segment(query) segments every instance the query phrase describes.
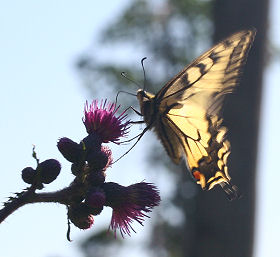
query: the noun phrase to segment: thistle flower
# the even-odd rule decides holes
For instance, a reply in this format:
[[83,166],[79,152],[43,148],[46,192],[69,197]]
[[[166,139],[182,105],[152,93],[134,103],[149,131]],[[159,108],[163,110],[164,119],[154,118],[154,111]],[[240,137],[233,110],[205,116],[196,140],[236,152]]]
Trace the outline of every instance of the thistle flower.
[[116,116],[116,112],[119,110],[120,106],[118,106],[114,103],[107,102],[107,99],[104,101],[104,103],[102,99],[100,104],[98,107],[98,101],[94,100],[89,106],[87,101],[86,103],[84,113],[84,117],[83,121],[86,128],[88,134],[96,133],[100,138],[102,142],[106,143],[111,142],[118,144],[119,138],[126,135],[128,132],[130,121],[124,122],[122,121],[128,116],[124,114],[126,111],[122,112],[119,116]]
[[[27,203],[39,202],[54,202],[66,205],[68,209],[68,221],[70,221],[77,227],[81,229],[89,229],[94,223],[94,217],[100,214],[103,210],[104,206],[108,206],[113,209],[110,227],[115,235],[118,228],[122,236],[125,234],[130,235],[131,230],[135,232],[132,226],[132,222],[136,221],[142,225],[145,217],[150,217],[146,214],[151,212],[154,207],[160,204],[160,198],[158,190],[153,184],[142,182],[125,187],[113,182],[105,183],[106,173],[107,168],[113,164],[112,152],[109,147],[101,144],[111,142],[118,144],[121,137],[127,135],[130,126],[133,122],[125,121],[127,115],[124,110],[118,117],[116,114],[120,107],[113,103],[102,101],[99,106],[96,99],[89,105],[85,105],[83,122],[89,134],[78,143],[66,137],[61,137],[57,143],[58,149],[66,160],[72,163],[71,170],[75,178],[69,186],[56,192],[37,194],[35,190],[44,188],[44,184],[48,184],[54,181],[60,173],[61,165],[56,159],[50,159],[40,162],[35,151],[35,147],[33,147],[32,157],[37,161],[37,168],[27,167],[22,170],[22,177],[23,181],[31,185],[20,193],[16,193],[16,197],[10,197],[8,201],[4,204],[2,219],[8,212],[8,215],[18,208]],[[70,240],[70,222],[68,222],[67,240]]]
[[122,186],[112,182],[108,183],[104,183],[103,188],[106,196],[106,200],[105,205],[110,206],[113,210],[111,222],[110,227],[114,232],[115,236],[118,228],[123,238],[125,234],[130,235],[130,230],[135,231],[131,224],[134,220],[143,225],[144,217],[150,217],[145,213],[151,212],[152,208],[159,205],[160,201],[159,193],[156,187],[152,184],[143,182],[131,185],[127,187]]

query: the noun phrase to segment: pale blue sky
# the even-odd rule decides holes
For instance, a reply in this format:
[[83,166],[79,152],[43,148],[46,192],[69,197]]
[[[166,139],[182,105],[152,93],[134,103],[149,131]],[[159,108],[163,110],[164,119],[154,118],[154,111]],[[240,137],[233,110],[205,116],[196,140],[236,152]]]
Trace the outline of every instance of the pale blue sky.
[[[1,111],[0,133],[2,166],[0,174],[0,201],[3,202],[10,193],[18,191],[26,186],[20,177],[20,171],[24,166],[36,165],[31,157],[32,144],[36,144],[38,154],[41,159],[56,158],[62,161],[63,169],[58,179],[47,187],[47,191],[59,189],[67,185],[73,178],[69,172],[69,163],[63,161],[56,147],[56,142],[59,137],[66,136],[78,141],[86,135],[81,119],[85,100],[92,100],[83,88],[75,70],[74,64],[78,56],[91,46],[92,42],[102,27],[106,26],[130,0],[107,1],[58,1],[28,1],[2,1],[0,9],[0,59]],[[280,228],[278,218],[280,210],[277,191],[280,174],[277,161],[279,140],[278,133],[280,122],[278,118],[280,108],[279,65],[270,65],[266,73],[263,96],[258,171],[258,192],[259,198],[257,220],[256,252],[255,257],[275,257],[280,255],[276,251],[278,243],[278,235]],[[1,256],[8,257],[26,256],[33,257],[79,257],[76,247],[78,240],[92,233],[72,228],[73,243],[66,242],[66,211],[62,205],[37,204],[22,208],[8,218],[0,227]],[[145,143],[146,137],[125,161],[120,161],[109,170],[108,179],[127,185],[146,179],[145,168],[141,148]],[[272,39],[280,45],[279,31],[280,21],[276,13],[280,8],[279,1],[274,0],[270,19]],[[126,239],[131,244],[136,256],[138,250],[136,242],[141,239],[149,228],[147,220],[144,227],[136,226],[138,234],[132,234],[132,238]],[[93,229],[97,230],[110,222],[110,208],[97,217]],[[158,183],[155,178],[149,178],[150,182]],[[140,161],[134,156],[140,156]],[[141,167],[138,171],[134,167]]]

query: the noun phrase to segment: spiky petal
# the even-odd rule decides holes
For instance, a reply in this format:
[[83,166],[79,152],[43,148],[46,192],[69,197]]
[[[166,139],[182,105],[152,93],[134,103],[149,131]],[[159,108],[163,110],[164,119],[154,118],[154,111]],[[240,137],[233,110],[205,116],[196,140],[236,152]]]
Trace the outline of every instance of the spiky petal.
[[127,187],[122,186],[115,183],[111,182],[109,183],[105,183],[103,187],[106,195],[106,201],[105,205],[112,207],[113,211],[112,216],[110,227],[116,235],[116,231],[119,229],[123,238],[125,234],[130,235],[131,230],[135,232],[131,224],[134,220],[143,225],[144,217],[150,217],[145,214],[151,212],[153,207],[158,206],[160,202],[160,198],[159,193],[156,187],[152,184],[143,182],[131,185]]
[[127,111],[122,112],[118,117],[116,114],[120,107],[113,103],[107,102],[107,98],[104,102],[102,99],[100,105],[98,105],[98,100],[94,100],[89,106],[87,101],[86,103],[84,113],[84,117],[83,122],[89,135],[93,133],[98,134],[102,142],[106,143],[111,142],[118,144],[119,139],[127,134],[128,132],[130,122],[128,121],[124,122],[124,119],[128,116],[124,113]]

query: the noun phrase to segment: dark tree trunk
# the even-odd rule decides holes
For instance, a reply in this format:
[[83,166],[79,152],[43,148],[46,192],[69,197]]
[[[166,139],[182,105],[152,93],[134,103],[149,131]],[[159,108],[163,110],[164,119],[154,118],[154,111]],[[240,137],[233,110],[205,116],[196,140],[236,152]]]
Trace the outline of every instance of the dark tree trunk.
[[[252,27],[257,28],[257,35],[254,43],[249,55],[248,61],[243,74],[240,86],[233,95],[227,98],[226,106],[224,111],[225,123],[229,129],[229,137],[232,147],[232,153],[229,160],[229,168],[233,183],[238,186],[242,195],[241,199],[229,202],[218,187],[211,193],[200,192],[197,197],[197,208],[194,219],[193,237],[191,241],[191,250],[184,256],[195,257],[248,257],[252,256],[253,250],[255,207],[255,189],[256,167],[257,145],[259,122],[260,105],[264,65],[268,10],[269,0],[216,0],[214,6],[214,23],[215,27],[214,36],[214,42],[218,41],[236,31]],[[184,245],[190,245],[189,241]]]

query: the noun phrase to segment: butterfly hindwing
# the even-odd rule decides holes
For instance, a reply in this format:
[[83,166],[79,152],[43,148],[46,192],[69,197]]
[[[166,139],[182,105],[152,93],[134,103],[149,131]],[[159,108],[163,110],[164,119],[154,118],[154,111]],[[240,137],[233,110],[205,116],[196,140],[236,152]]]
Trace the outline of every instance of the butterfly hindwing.
[[158,124],[158,126],[155,126],[156,133],[157,133],[169,156],[170,156],[174,163],[179,164],[180,161],[184,152],[182,146],[180,137],[178,137],[178,134],[175,127],[173,127],[171,122],[168,120],[161,119],[160,122],[162,124]]
[[227,130],[222,124],[221,112],[224,96],[233,91],[234,87],[238,84],[242,68],[246,60],[247,55],[255,35],[255,30],[247,30],[236,33],[217,44],[195,60],[172,79],[155,95],[139,90],[137,96],[140,103],[141,112],[148,127],[154,129],[164,146],[171,159],[177,164],[181,158],[185,159],[191,173],[201,187],[210,190],[216,185],[220,185],[229,196],[230,200],[238,197],[237,188],[230,183],[230,177],[228,173],[227,160],[230,153],[230,143],[225,137]]

